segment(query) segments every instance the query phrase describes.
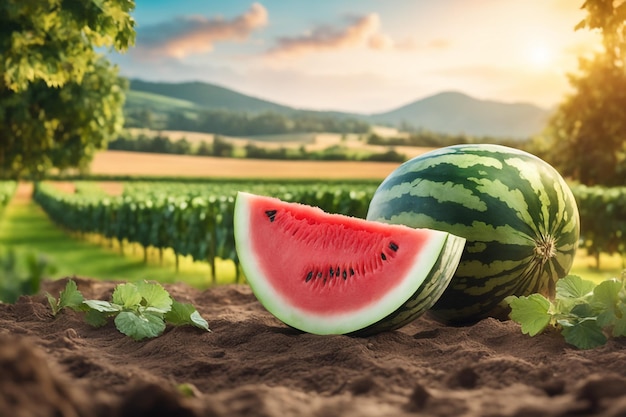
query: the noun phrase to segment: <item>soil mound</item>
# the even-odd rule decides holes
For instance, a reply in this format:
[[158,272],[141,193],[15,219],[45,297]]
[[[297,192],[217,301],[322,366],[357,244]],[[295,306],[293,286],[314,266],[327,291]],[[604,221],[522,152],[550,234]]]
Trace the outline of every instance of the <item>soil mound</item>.
[[[84,322],[81,314],[67,310],[53,318],[44,295],[22,297],[15,305],[0,304],[0,416],[25,417],[54,416],[71,417],[94,416],[265,416],[269,417],[358,416],[515,416],[626,415],[626,341],[618,340],[591,351],[580,351],[566,345],[559,334],[551,332],[532,338],[522,335],[517,324],[488,319],[467,327],[448,327],[424,317],[397,331],[362,338],[343,336],[319,336],[302,333],[283,325],[262,308],[246,285],[223,286],[202,291],[180,284],[165,286],[177,300],[193,303],[211,326],[211,334],[191,327],[169,328],[158,338],[137,342],[119,333],[112,323],[96,330]],[[86,298],[109,299],[115,283],[74,278]],[[43,289],[56,296],[65,285],[65,280],[46,282]]]

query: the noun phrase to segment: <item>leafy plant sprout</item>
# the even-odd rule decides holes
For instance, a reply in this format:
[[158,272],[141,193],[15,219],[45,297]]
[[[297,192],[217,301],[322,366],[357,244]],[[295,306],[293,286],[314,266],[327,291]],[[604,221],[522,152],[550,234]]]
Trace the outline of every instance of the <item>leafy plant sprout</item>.
[[118,284],[113,292],[111,301],[95,300],[85,300],[74,281],[69,280],[65,288],[60,294],[58,299],[46,292],[54,317],[65,307],[85,313],[85,321],[95,327],[100,327],[107,323],[109,318],[113,318],[117,329],[122,333],[136,340],[155,337],[161,335],[165,329],[167,323],[178,326],[183,325],[189,325],[197,327],[203,330],[210,331],[207,321],[201,317],[193,305],[179,302],[173,299],[169,294],[160,284],[146,281],[135,283],[126,283]]
[[511,308],[510,318],[521,325],[522,333],[534,336],[540,333],[549,326],[559,328],[567,343],[581,349],[591,349],[605,344],[609,337],[619,337],[626,336],[626,270],[619,277],[604,281],[598,284],[575,275],[568,275],[556,283],[556,294],[554,300],[550,300],[539,294],[519,297],[515,296],[507,297],[507,301]]

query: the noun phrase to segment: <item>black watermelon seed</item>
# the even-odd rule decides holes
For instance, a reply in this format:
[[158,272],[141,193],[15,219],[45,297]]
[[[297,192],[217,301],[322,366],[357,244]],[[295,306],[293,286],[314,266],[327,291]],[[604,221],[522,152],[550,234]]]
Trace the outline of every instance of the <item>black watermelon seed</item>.
[[385,254],[381,252],[381,257],[383,261],[387,259],[386,255]]
[[333,277],[334,273],[334,271],[332,267],[331,267],[329,271],[330,277]]
[[354,276],[355,274],[355,272],[353,268],[350,268],[349,273],[350,271],[350,276]]
[[309,282],[312,279],[313,275],[313,271],[310,271],[307,275],[305,281],[305,282]]
[[335,272],[335,276],[339,277],[340,275],[340,269],[338,266]]
[[264,212],[268,217],[270,220],[270,222],[273,222],[275,220],[275,216],[277,212],[277,210],[268,210]]
[[399,249],[398,245],[396,243],[392,242],[389,244],[389,248],[395,252]]
[[323,274],[321,271],[317,273],[317,278],[321,278],[323,275]]
[[342,276],[345,281],[347,278],[347,274],[346,270],[343,270],[342,272]]

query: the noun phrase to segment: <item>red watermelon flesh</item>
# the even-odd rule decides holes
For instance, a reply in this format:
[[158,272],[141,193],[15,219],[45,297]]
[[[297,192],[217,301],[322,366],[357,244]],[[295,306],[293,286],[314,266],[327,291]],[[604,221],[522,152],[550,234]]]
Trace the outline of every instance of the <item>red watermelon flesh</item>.
[[[286,324],[304,331],[321,334],[351,333],[366,328],[382,321],[381,330],[398,323],[398,315],[407,316],[408,303],[424,298],[431,305],[436,292],[443,292],[459,262],[464,240],[445,232],[379,223],[341,215],[326,213],[319,208],[246,193],[238,193],[235,210],[235,236],[238,255],[245,275],[252,289],[265,308]],[[421,302],[419,315],[426,310]]]

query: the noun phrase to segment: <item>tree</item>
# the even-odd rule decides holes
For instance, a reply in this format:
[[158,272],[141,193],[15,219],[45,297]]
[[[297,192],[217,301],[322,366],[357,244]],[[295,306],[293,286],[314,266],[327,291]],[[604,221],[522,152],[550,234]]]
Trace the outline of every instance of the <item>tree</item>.
[[199,145],[196,151],[196,154],[200,156],[208,156],[212,155],[212,151],[211,147],[207,141],[203,140],[202,140]]
[[171,140],[166,136],[160,134],[150,140],[151,143],[149,149],[146,151],[153,153],[159,153],[164,154],[173,153],[173,144]]
[[568,76],[574,92],[565,98],[549,122],[543,144],[536,142],[534,150],[551,163],[564,175],[579,181],[584,184],[625,185],[626,181],[626,48],[626,1],[602,0],[586,0],[582,6],[587,12],[586,18],[577,25],[576,29],[598,30],[602,33],[603,51],[595,54],[592,58],[579,58],[579,74]]
[[171,152],[177,154],[184,155],[188,155],[192,154],[192,147],[191,142],[190,142],[184,137],[180,138],[182,139],[174,140],[172,143],[172,148]]
[[230,142],[219,135],[214,135],[213,144],[213,155],[219,157],[231,157],[233,153],[234,149],[234,145]]
[[134,22],[129,13],[135,6],[133,0],[5,0],[0,3],[0,119],[0,177],[15,178],[26,176],[42,177],[52,168],[64,169],[74,167],[85,169],[96,151],[101,148],[121,130],[123,122],[122,108],[126,82],[118,77],[116,69],[95,48],[113,48],[122,52],[134,42]]

